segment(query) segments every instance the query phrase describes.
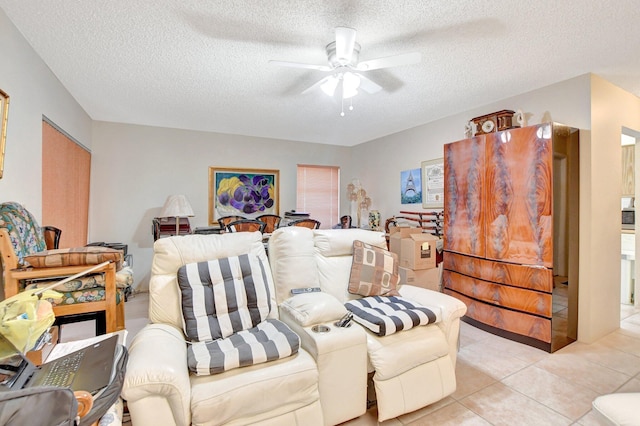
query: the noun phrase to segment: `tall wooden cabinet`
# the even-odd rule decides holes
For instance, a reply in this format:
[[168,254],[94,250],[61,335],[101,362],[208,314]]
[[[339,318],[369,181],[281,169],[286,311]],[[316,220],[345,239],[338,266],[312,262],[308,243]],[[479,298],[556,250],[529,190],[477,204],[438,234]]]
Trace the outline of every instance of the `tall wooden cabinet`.
[[443,284],[445,292],[463,301],[468,308],[464,321],[489,331],[549,351],[554,351],[575,340],[577,334],[578,242],[579,202],[579,133],[577,129],[555,124],[548,123],[487,134],[444,145],[445,188],[444,199],[444,261]]

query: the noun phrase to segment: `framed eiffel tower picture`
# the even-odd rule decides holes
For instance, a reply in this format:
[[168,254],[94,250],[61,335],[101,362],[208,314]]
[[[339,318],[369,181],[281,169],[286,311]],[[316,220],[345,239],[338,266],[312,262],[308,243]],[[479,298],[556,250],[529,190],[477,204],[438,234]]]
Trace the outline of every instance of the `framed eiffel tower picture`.
[[422,180],[422,206],[426,209],[435,209],[444,207],[444,159],[442,158],[421,162]]
[[418,204],[422,203],[422,196],[421,173],[420,169],[413,169],[411,170],[406,170],[401,172],[401,204]]

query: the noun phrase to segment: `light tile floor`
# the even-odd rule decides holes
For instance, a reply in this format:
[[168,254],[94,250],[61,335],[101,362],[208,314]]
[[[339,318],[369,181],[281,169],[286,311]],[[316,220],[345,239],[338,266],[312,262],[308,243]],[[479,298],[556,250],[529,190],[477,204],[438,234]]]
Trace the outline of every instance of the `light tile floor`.
[[[456,369],[457,377],[457,389],[455,393],[430,406],[379,424],[375,406],[362,416],[344,424],[351,426],[381,425],[385,426],[404,425],[577,425],[588,426],[604,424],[591,409],[591,403],[597,395],[615,392],[640,392],[640,310],[623,305],[620,328],[592,344],[576,342],[552,354],[487,333],[465,323],[461,324],[460,347]],[[131,297],[125,306],[129,343],[147,322],[148,294],[140,293]],[[68,338],[74,337],[70,332]]]

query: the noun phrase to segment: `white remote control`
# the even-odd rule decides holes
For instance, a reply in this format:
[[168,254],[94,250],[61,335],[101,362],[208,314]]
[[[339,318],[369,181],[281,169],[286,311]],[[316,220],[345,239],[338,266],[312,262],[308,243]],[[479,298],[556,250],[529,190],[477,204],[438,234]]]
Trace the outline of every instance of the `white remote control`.
[[290,291],[292,295],[308,293],[316,292],[320,292],[322,290],[318,287],[308,287],[306,288],[301,288],[291,289],[291,291]]

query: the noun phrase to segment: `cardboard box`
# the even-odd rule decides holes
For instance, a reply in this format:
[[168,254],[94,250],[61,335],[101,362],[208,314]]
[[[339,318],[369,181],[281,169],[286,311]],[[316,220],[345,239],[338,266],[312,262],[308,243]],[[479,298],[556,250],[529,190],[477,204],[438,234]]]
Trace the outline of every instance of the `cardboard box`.
[[432,290],[440,292],[442,287],[441,283],[442,273],[442,262],[437,268],[433,268],[420,270],[414,270],[407,268],[399,267],[400,284],[405,284]]
[[398,226],[390,228],[389,236],[389,251],[397,254],[399,259],[401,255],[400,250],[401,250],[400,243],[401,239],[406,238],[413,234],[418,234],[422,233],[422,229],[417,227]]
[[415,270],[427,269],[436,267],[436,247],[437,237],[430,234],[422,233],[414,233],[405,238],[400,238],[400,247],[399,266]]
[[42,346],[39,350],[34,350],[26,352],[26,357],[33,363],[37,366],[39,366],[45,362],[46,362],[46,359],[56,345],[58,341],[58,326],[52,326],[49,331],[51,335],[50,341]]

